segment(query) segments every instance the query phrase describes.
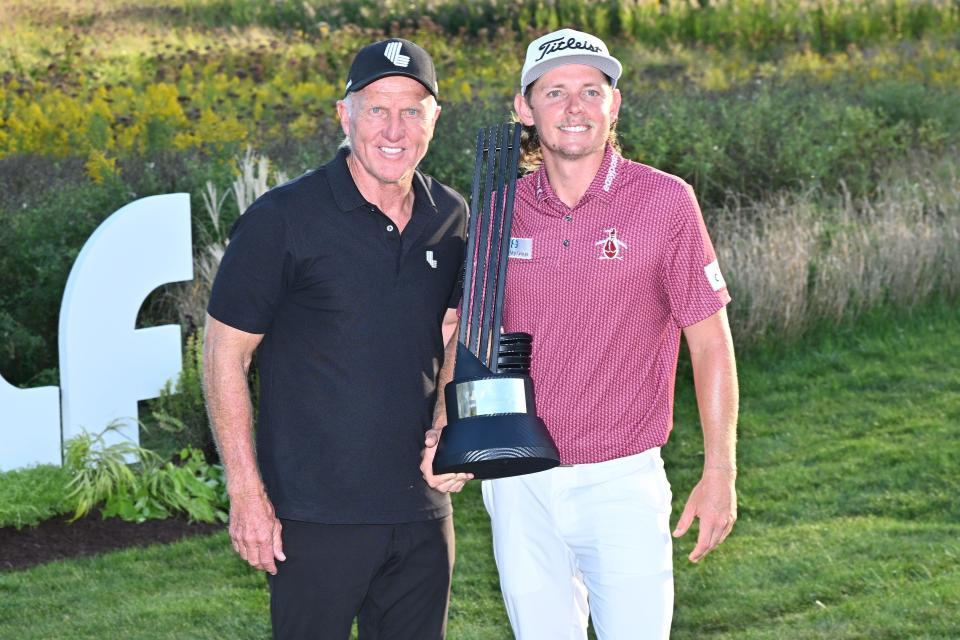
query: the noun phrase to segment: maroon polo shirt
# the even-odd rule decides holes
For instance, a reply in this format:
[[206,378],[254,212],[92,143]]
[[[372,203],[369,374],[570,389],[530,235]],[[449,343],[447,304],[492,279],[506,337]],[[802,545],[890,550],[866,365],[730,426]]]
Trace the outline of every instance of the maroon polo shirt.
[[592,463],[631,455],[666,443],[671,428],[674,385],[681,329],[710,317],[730,301],[693,189],[679,178],[623,158],[609,147],[597,174],[581,200],[571,209],[554,194],[544,167],[518,181],[506,288],[503,324],[506,332],[525,331],[533,335],[532,377],[534,381],[538,412],[558,445],[562,463]]

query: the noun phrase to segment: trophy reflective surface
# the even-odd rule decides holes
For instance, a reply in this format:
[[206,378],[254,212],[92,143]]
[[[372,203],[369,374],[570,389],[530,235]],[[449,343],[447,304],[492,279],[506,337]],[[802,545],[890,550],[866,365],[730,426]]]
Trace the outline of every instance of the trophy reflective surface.
[[471,198],[471,210],[465,264],[462,306],[454,379],[444,389],[447,417],[434,460],[434,473],[468,472],[480,479],[506,477],[546,470],[559,464],[559,454],[543,422],[537,417],[533,385],[529,375],[532,337],[524,333],[501,334],[500,330],[520,144],[521,125],[504,124],[478,132],[476,162]]

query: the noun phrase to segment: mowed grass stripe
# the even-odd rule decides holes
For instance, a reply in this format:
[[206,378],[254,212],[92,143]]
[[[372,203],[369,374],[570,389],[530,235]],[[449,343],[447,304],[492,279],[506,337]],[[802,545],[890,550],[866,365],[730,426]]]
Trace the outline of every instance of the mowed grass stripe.
[[[740,519],[732,537],[702,564],[692,565],[684,558],[694,544],[695,530],[675,545],[677,602],[673,638],[960,638],[960,508],[957,463],[960,456],[960,316],[954,308],[935,308],[918,315],[868,318],[855,326],[831,331],[795,346],[741,354]],[[264,578],[248,570],[233,553],[225,534],[173,544],[54,563],[26,571],[0,574],[0,638],[264,638],[269,636],[268,595]],[[456,497],[458,549],[448,636],[454,640],[498,640],[511,637],[499,593],[489,540],[489,526],[476,482]],[[702,444],[688,370],[681,368],[675,427],[665,455],[674,491],[674,523],[700,470]]]
[[[732,538],[704,564],[692,567],[683,557],[692,541],[676,545],[677,603],[673,637],[764,638],[960,638],[960,436],[960,313],[944,306],[913,316],[876,314],[858,325],[829,332],[814,342],[740,359],[741,386],[740,469],[738,484],[741,516]],[[696,476],[702,448],[690,385],[678,389],[676,428],[665,453],[674,486],[676,517]]]
[[711,562],[677,575],[678,601],[674,638],[685,638],[705,635],[720,638],[872,638],[957,637],[956,616],[960,577],[956,564],[960,548],[955,525],[916,524],[880,518],[843,518],[790,526],[746,525]]
[[250,570],[235,556],[225,532],[172,544],[133,549],[92,557],[56,562],[26,571],[0,575],[0,638],[263,638],[269,636],[268,603],[269,599],[264,578]]

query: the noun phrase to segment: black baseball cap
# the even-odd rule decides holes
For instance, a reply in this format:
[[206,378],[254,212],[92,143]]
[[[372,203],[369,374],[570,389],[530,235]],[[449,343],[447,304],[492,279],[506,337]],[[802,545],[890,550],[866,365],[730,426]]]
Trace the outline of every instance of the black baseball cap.
[[399,37],[365,46],[359,51],[351,64],[345,89],[344,96],[352,91],[356,91],[375,81],[388,76],[405,76],[417,80],[436,98],[438,94],[438,88],[435,69],[431,57],[423,48],[408,40]]

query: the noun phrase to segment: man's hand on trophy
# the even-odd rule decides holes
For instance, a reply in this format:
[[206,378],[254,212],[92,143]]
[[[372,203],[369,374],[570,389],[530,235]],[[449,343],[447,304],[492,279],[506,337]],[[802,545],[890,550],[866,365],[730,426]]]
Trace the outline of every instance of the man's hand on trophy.
[[460,492],[468,481],[473,479],[473,474],[465,473],[453,473],[437,475],[433,474],[433,464],[437,445],[439,441],[442,426],[437,426],[425,432],[425,447],[421,454],[421,463],[420,468],[424,479],[432,489],[442,492]]

